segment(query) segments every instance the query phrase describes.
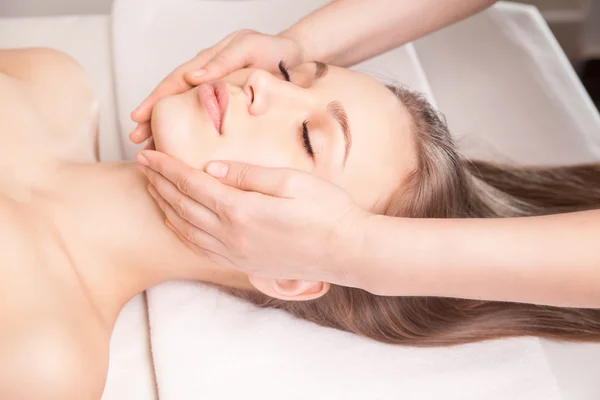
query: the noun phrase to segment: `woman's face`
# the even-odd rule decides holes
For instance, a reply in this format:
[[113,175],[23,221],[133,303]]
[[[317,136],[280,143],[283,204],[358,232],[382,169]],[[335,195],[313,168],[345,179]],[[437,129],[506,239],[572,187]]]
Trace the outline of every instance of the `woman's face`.
[[406,176],[417,165],[408,112],[390,90],[369,76],[350,70],[319,64],[309,63],[276,75],[263,70],[243,69],[229,75],[222,80],[194,88],[182,94],[162,99],[155,105],[152,118],[152,128],[157,149],[201,170],[211,160],[235,160],[263,166],[292,168],[310,172],[345,188],[362,208],[376,212],[383,209],[387,200]]

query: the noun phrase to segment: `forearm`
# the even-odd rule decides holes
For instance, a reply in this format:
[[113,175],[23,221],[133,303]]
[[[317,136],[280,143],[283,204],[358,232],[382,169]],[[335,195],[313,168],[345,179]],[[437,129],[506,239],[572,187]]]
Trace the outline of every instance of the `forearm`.
[[469,16],[493,4],[493,0],[337,0],[310,14],[281,34],[296,39],[304,49],[307,61],[315,60],[341,66],[350,66],[425,35]]
[[376,217],[371,224],[365,242],[363,262],[366,270],[374,272],[372,278],[362,277],[365,289],[381,294],[456,297],[502,301],[526,302],[559,306],[600,307],[600,210],[551,216],[505,219],[407,219]]

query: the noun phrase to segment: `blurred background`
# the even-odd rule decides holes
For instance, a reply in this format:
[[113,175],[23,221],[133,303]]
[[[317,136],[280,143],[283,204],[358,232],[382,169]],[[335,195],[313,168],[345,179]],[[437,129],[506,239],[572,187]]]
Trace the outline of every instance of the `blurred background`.
[[565,52],[573,64],[589,94],[600,111],[600,0],[529,0],[515,2],[531,4],[538,7]]
[[[515,2],[530,4],[537,6],[578,73],[581,79],[596,105],[600,110],[600,0],[524,0]],[[103,14],[109,14],[114,0],[0,0],[0,18],[60,15]],[[300,1],[298,0],[279,0],[283,1]],[[243,0],[227,0],[231,1],[245,1]]]

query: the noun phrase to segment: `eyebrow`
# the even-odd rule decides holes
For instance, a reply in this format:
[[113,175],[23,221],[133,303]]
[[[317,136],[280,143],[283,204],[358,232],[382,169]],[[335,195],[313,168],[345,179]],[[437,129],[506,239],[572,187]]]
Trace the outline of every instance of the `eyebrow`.
[[335,119],[340,126],[342,130],[344,138],[345,144],[345,152],[343,164],[345,165],[347,158],[349,154],[352,143],[352,136],[349,125],[348,120],[347,114],[342,104],[338,101],[331,101],[327,106],[327,110],[330,115]]
[[[340,126],[343,133],[345,145],[344,162],[343,160],[344,167],[348,157],[352,143],[352,136],[349,125],[347,113],[341,102],[337,101],[333,101],[328,104],[327,109],[328,113],[333,117]],[[317,61],[315,62],[316,68],[314,78],[316,80],[326,75],[328,71],[328,65],[322,62]]]

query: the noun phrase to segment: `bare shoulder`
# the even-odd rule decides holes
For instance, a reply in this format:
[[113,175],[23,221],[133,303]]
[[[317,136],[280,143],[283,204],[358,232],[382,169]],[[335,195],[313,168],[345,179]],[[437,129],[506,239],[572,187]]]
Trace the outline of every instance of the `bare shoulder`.
[[[77,111],[81,111],[82,105],[86,107],[95,102],[91,81],[83,67],[67,54],[53,49],[45,48],[27,48],[23,49],[0,50],[0,84],[4,90],[10,91],[11,95],[19,94],[16,99],[11,96],[0,95],[2,108],[6,110],[10,101],[28,107],[33,111],[40,112],[42,117],[46,117],[43,109],[51,109],[62,115],[68,115],[74,113],[73,108]],[[53,120],[51,125],[55,125],[59,120]]]
[[58,101],[65,97],[63,94],[65,90],[79,93],[85,96],[90,96],[93,92],[91,81],[84,69],[78,62],[66,53],[50,48],[25,48],[19,49],[0,50],[0,73],[28,85],[33,92],[48,92]]
[[9,136],[14,146],[21,146],[10,151],[24,153],[33,151],[35,142],[46,152],[51,150],[57,152],[57,157],[82,162],[95,160],[98,113],[98,105],[91,80],[81,65],[69,55],[56,50],[45,48],[29,48],[27,49],[0,50],[0,111],[1,123],[0,136]]

